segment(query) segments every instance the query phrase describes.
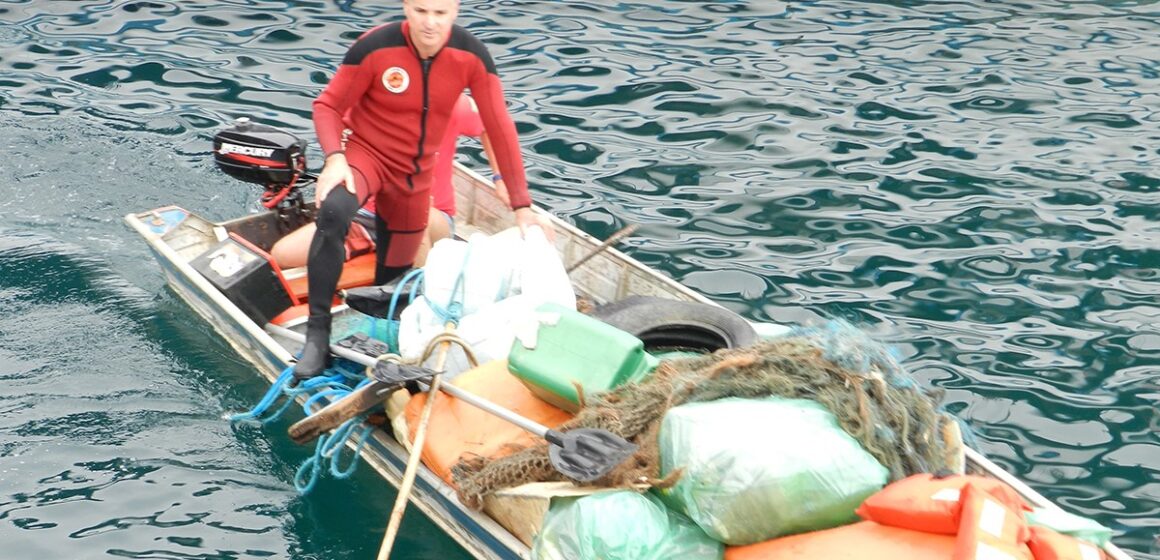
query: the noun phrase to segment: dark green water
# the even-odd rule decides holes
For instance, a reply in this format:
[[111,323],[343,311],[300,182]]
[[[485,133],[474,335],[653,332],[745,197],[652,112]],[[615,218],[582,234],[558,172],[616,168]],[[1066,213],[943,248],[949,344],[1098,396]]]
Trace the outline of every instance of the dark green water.
[[[598,237],[637,222],[640,234],[625,243],[626,251],[753,319],[808,323],[835,316],[849,319],[896,345],[916,378],[947,390],[947,404],[976,430],[980,450],[1068,509],[1118,530],[1118,543],[1139,558],[1160,558],[1160,298],[1160,61],[1160,3],[1152,1],[946,2],[465,2],[462,20],[489,43],[509,91],[537,201]],[[145,246],[120,220],[127,213],[175,203],[218,220],[256,210],[256,190],[218,174],[209,160],[212,131],[241,114],[312,137],[308,106],[354,36],[371,25],[400,17],[399,2],[0,0],[0,365],[0,557],[20,559],[95,558],[371,558],[377,549],[394,492],[364,469],[349,482],[326,480],[308,498],[295,495],[290,476],[308,453],[285,437],[285,425],[234,429],[221,417],[255,403],[265,387],[247,365],[169,293]],[[399,548],[410,558],[457,558],[464,553],[412,511]]]

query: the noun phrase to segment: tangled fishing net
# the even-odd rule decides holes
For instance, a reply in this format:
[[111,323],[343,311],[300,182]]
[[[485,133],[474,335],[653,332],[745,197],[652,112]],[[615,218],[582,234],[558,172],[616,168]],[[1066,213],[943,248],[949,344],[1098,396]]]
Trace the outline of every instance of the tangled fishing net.
[[[938,409],[941,398],[921,391],[889,350],[846,322],[834,321],[823,327],[797,329],[786,335],[746,347],[685,359],[664,361],[647,380],[591,397],[573,419],[557,428],[561,431],[584,427],[606,429],[640,446],[634,456],[592,484],[607,487],[668,486],[681,474],[677,471],[661,481],[658,434],[666,410],[687,402],[709,401],[728,397],[757,398],[768,396],[811,399],[825,406],[837,417],[839,424],[888,470],[892,481],[917,473],[957,468],[954,458],[962,441],[945,435],[956,420]],[[451,472],[462,503],[480,509],[485,496],[498,490],[530,482],[567,480],[550,464],[547,443],[542,443],[501,458],[463,457]],[[739,429],[746,419],[738,418]]]

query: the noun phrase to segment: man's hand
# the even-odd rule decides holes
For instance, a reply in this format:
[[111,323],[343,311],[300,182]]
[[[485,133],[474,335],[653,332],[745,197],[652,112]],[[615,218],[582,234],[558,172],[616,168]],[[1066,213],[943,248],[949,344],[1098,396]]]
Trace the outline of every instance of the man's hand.
[[328,194],[337,186],[343,184],[351,194],[357,194],[352,172],[343,153],[334,153],[326,159],[323,169],[316,182],[315,192],[316,206],[320,207]]
[[532,226],[540,226],[544,233],[548,241],[554,243],[555,239],[555,232],[551,222],[547,217],[542,217],[538,215],[529,207],[524,207],[515,210],[515,220],[517,225],[520,229],[522,237],[526,237],[527,229]]

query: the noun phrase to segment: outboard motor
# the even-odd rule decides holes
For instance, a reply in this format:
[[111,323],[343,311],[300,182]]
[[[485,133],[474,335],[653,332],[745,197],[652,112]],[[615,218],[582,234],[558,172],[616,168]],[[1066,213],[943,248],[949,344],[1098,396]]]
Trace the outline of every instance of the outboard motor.
[[264,206],[281,214],[303,211],[302,186],[315,178],[306,171],[306,141],[278,128],[251,122],[247,117],[241,117],[236,120],[233,126],[219,131],[213,138],[213,153],[216,164],[222,171],[239,180],[262,185],[265,189],[261,199]]
[[313,219],[311,207],[304,202],[302,186],[314,181],[315,177],[307,172],[305,156],[306,142],[289,133],[274,127],[254,123],[245,117],[236,119],[233,125],[216,133],[213,139],[213,157],[219,169],[235,179],[264,186],[261,202],[270,212],[234,220],[223,224],[229,235],[188,263],[258,325],[264,324],[296,303],[285,278],[269,252],[278,239]]

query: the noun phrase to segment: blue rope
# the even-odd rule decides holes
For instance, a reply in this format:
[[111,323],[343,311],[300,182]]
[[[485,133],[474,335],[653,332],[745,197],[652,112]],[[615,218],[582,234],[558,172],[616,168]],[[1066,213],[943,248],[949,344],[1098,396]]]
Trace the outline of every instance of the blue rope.
[[247,412],[231,415],[228,419],[231,423],[249,420],[260,420],[263,424],[281,415],[287,405],[285,404],[269,418],[263,419],[261,417],[277,400],[283,393],[287,385],[293,374],[293,364],[284,369],[268,389],[266,393],[252,409]]
[[875,371],[881,373],[886,381],[895,387],[904,388],[917,387],[914,379],[901,367],[899,351],[872,339],[864,332],[842,319],[829,320],[824,326],[795,327],[790,334],[808,338],[822,351],[824,358],[844,368],[867,378]]
[[409,296],[412,300],[416,297],[418,288],[423,284],[424,276],[424,270],[420,268],[410,270],[403,278],[392,297],[388,313],[388,317],[393,317],[397,308],[400,294],[408,282],[412,282]]
[[[297,387],[291,388],[288,383],[293,374],[293,366],[289,366],[282,372],[259,402],[248,412],[235,414],[229,417],[229,422],[236,422],[250,420],[256,420],[263,424],[267,424],[276,420],[292,405],[298,395],[312,392],[318,389],[330,389],[344,394],[350,392],[351,388],[343,382],[350,376],[344,370],[329,376],[321,376],[302,381]],[[285,402],[272,413],[266,414],[277,400],[286,396]]]
[[[316,484],[319,476],[319,470],[317,466],[321,456],[321,448],[324,444],[326,438],[320,437],[316,444],[314,454],[302,463],[296,471],[293,480],[295,488],[301,496],[310,492]],[[307,480],[303,480],[304,476],[308,476]]]
[[[365,317],[362,329],[372,337],[387,343],[391,351],[396,353],[400,352],[398,343],[399,327],[399,321],[394,318],[398,309],[400,296],[406,289],[407,284],[410,283],[409,297],[411,301],[414,301],[423,282],[423,268],[410,270],[398,284],[391,298],[386,318],[382,318],[369,315]],[[380,324],[385,325],[385,329],[380,329]]]
[[441,323],[451,322],[457,327],[463,314],[466,285],[465,278],[465,273],[471,252],[471,246],[469,242],[466,249],[463,262],[451,291],[447,305],[443,307],[428,298],[428,304],[433,311],[440,319]]
[[345,396],[351,392],[348,388],[333,388],[322,390],[312,395],[306,399],[303,404],[303,411],[308,416],[312,413],[313,405],[324,398],[334,396],[333,400],[337,400]]
[[[363,385],[370,383],[363,370],[354,368],[351,362],[339,359],[328,371],[331,375],[315,377],[304,381],[292,388],[288,385],[293,376],[293,365],[285,368],[257,404],[249,411],[229,416],[231,422],[256,420],[266,424],[279,418],[296,400],[299,395],[308,395],[303,404],[304,413],[308,416],[313,412],[312,407],[323,399],[340,400]],[[319,438],[312,456],[305,460],[296,471],[293,480],[296,490],[303,495],[309,493],[317,483],[321,473],[325,470],[338,479],[348,479],[357,469],[358,457],[373,431],[373,426],[363,425],[366,415],[361,415],[345,422],[331,434],[324,434]],[[346,466],[341,468],[341,449],[353,435],[358,438],[354,453]],[[269,412],[282,397],[286,399],[273,413]]]
[[[358,457],[368,440],[374,428],[364,424],[365,414],[347,420],[332,432],[319,437],[312,455],[301,464],[294,475],[294,486],[301,495],[309,493],[316,485],[322,473],[327,470],[336,479],[347,479],[357,470]],[[371,381],[362,369],[359,375],[346,375],[358,381],[353,388],[340,382],[338,376],[325,383],[313,383],[305,389],[311,390],[326,385],[307,399],[302,406],[307,417],[312,413],[312,407],[325,397],[336,402]],[[403,277],[392,296],[388,311],[388,343],[392,349],[397,351],[398,322],[392,319],[398,308],[400,296],[410,283],[409,295],[411,300],[415,299],[423,283],[423,269],[413,269]],[[358,437],[357,442],[348,464],[344,467],[340,466],[342,457],[341,451],[350,437]],[[372,332],[377,328],[378,318],[370,317]]]
[[[229,421],[260,420],[264,425],[279,418],[300,395],[310,394],[303,403],[304,414],[309,417],[313,412],[313,407],[325,398],[336,402],[371,381],[365,374],[365,370],[345,367],[350,361],[339,359],[327,371],[332,375],[315,377],[301,382],[295,388],[288,387],[293,375],[293,365],[284,369],[256,406],[248,412],[232,415]],[[331,433],[320,436],[311,455],[297,469],[293,478],[294,486],[299,493],[305,495],[315,487],[322,472],[327,471],[337,479],[348,479],[357,469],[359,456],[374,428],[364,424],[365,414],[347,420]],[[414,300],[423,282],[423,269],[413,269],[404,277],[392,297],[388,312],[388,326],[394,325],[389,334],[392,340],[387,341],[393,349],[397,349],[397,321],[391,320],[397,310],[400,295],[410,282],[410,298]],[[354,452],[346,467],[341,467],[342,449],[351,437],[358,437]],[[266,412],[283,396],[287,399],[272,415]],[[462,268],[453,293],[462,291],[463,272]]]
[[364,416],[353,419],[349,420],[342,425],[330,436],[322,447],[324,457],[329,459],[329,473],[337,479],[345,479],[351,476],[357,468],[359,454],[365,445],[374,427],[364,425],[358,432],[358,439],[348,466],[340,469],[341,450],[345,443],[355,432],[358,427],[363,424]]
[[331,434],[325,434],[319,437],[312,455],[299,466],[294,477],[294,486],[301,496],[312,491],[324,470],[328,470],[333,477],[340,480],[349,478],[357,469],[359,456],[374,428],[366,425],[359,432],[359,438],[347,467],[343,468],[338,467],[341,457],[341,449],[357,427],[363,424],[365,414],[345,421]]
[[[294,479],[295,488],[302,495],[309,493],[316,485],[322,471],[327,470],[337,479],[347,479],[356,471],[358,464],[358,456],[374,428],[366,425],[359,433],[359,439],[349,464],[344,468],[338,467],[342,447],[366,418],[365,414],[347,420],[330,434],[323,434],[319,438],[312,455],[301,464],[295,474]],[[356,377],[360,380],[353,387],[334,381],[326,384],[323,388],[306,399],[303,406],[305,415],[312,415],[312,405],[325,398],[337,401],[372,381],[364,376],[352,376],[345,372],[341,374],[348,377]]]

